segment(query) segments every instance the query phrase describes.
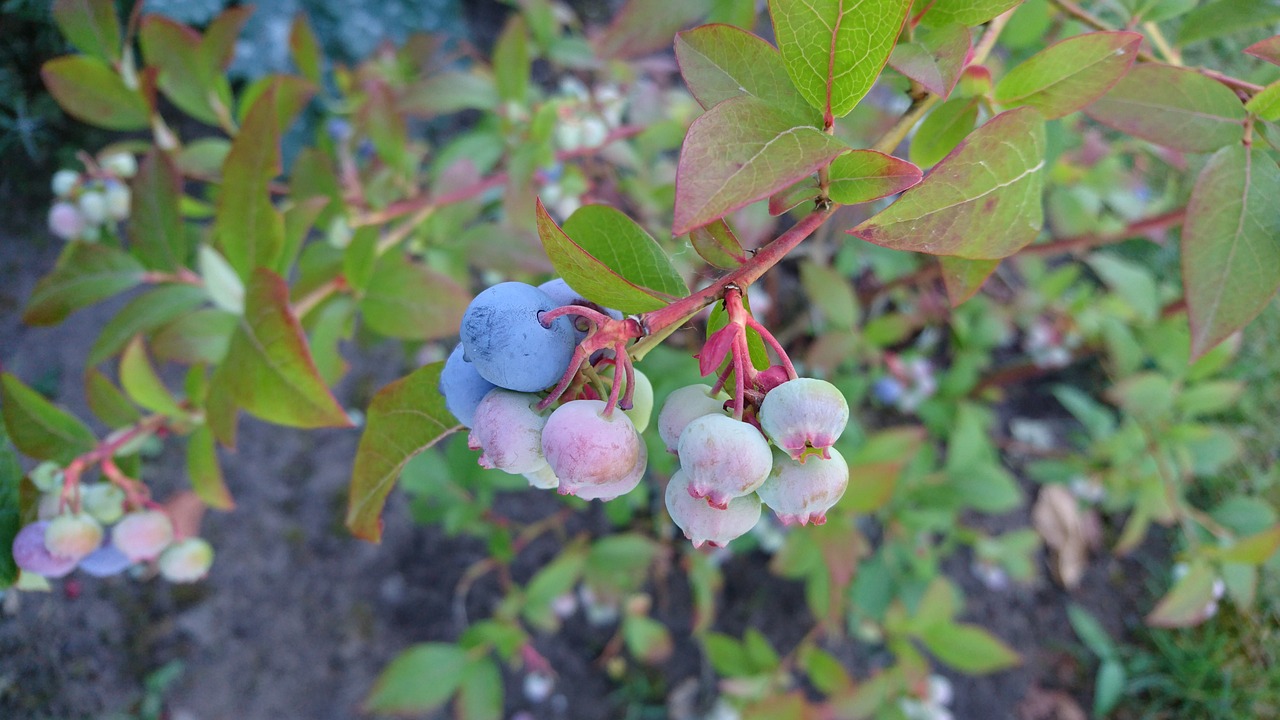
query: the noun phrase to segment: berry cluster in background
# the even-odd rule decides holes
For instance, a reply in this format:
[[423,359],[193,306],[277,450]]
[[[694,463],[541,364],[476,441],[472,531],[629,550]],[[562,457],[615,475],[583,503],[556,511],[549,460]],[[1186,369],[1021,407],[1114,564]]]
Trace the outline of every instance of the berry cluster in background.
[[49,210],[48,224],[50,231],[56,236],[67,241],[97,242],[105,236],[115,237],[117,224],[128,219],[132,202],[128,181],[136,175],[138,167],[135,157],[128,152],[107,152],[95,160],[86,155],[81,156],[86,168],[82,171],[63,169],[55,172],[51,182],[52,191],[57,199]]

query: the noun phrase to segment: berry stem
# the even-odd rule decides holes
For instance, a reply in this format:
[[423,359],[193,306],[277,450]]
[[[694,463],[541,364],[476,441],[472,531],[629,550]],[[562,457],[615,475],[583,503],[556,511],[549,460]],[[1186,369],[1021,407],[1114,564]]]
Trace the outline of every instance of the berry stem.
[[[73,459],[63,471],[63,486],[60,493],[60,510],[64,511],[69,507],[77,513],[80,509],[80,487],[81,477],[84,471],[100,463],[103,472],[116,484],[120,484],[112,475],[113,471],[123,478],[123,474],[114,463],[113,456],[122,448],[140,438],[154,433],[167,426],[167,418],[159,413],[145,417],[134,424],[121,429],[109,435],[91,450]],[[121,484],[127,495],[131,492],[129,487]],[[140,484],[130,479],[129,483]]]

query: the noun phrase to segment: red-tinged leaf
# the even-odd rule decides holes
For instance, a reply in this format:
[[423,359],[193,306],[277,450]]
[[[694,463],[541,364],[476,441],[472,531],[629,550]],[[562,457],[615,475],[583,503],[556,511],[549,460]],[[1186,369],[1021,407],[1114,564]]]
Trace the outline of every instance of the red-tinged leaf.
[[1044,221],[1041,202],[1045,147],[1045,124],[1037,110],[1022,108],[1001,113],[976,131],[931,171],[920,184],[907,191],[897,202],[848,232],[872,243],[896,249],[975,259],[996,259],[1013,254],[1034,240]]
[[710,335],[697,355],[700,374],[705,377],[716,371],[727,357],[732,347],[737,331],[736,326],[726,326]]
[[219,119],[209,100],[216,94],[199,52],[201,37],[197,31],[161,15],[146,15],[142,21],[139,34],[144,59],[148,65],[159,69],[157,80],[158,88],[179,108],[205,124],[218,125]]
[[1263,531],[1241,539],[1230,547],[1224,548],[1218,553],[1218,557],[1224,562],[1251,565],[1261,565],[1267,562],[1280,548],[1280,524]]
[[88,368],[85,377],[85,387],[86,399],[93,414],[107,426],[113,428],[123,427],[134,423],[141,419],[141,413],[103,373],[94,368]]
[[964,70],[966,60],[971,48],[971,33],[968,28],[957,24],[922,30],[914,41],[899,43],[894,49],[888,62],[890,66],[905,76],[917,82],[932,94],[945,98],[949,96]]
[[820,195],[820,189],[813,178],[806,178],[800,182],[773,194],[769,198],[768,213],[773,216],[781,215],[805,202],[817,199]]
[[152,338],[152,351],[159,360],[175,362],[186,365],[205,364],[214,365],[220,363],[226,355],[233,334],[239,322],[239,315],[217,308],[205,307],[180,316],[155,332]]
[[618,247],[611,248],[607,237],[600,243],[601,236],[592,233],[593,248],[584,247],[568,235],[554,222],[539,199],[535,208],[538,230],[546,254],[558,274],[586,298],[607,307],[615,308],[625,313],[637,313],[655,310],[665,306],[672,298],[666,294],[630,279],[609,263],[595,255],[592,250],[616,252]]
[[884,507],[892,498],[903,469],[919,450],[926,436],[924,429],[919,427],[897,427],[881,431],[868,438],[867,442],[848,458],[850,473],[850,485],[838,504],[838,508],[857,513],[870,513]]
[[911,0],[770,0],[769,5],[779,48],[792,81],[805,100],[828,119],[847,115],[870,90],[888,60],[911,5]]
[[1280,170],[1267,153],[1238,145],[1221,149],[1211,157],[1200,174],[1190,196],[1182,237],[1182,271],[1192,337],[1191,357],[1195,360],[1248,323],[1265,307],[1280,286],[1280,216],[1274,205],[1280,194]]
[[597,55],[602,58],[613,59],[637,58],[670,48],[675,34],[687,26],[706,16],[712,4],[709,0],[627,0],[605,32],[594,41]]
[[51,95],[69,115],[88,124],[112,130],[124,131],[145,129],[149,126],[151,110],[141,93],[128,88],[118,74],[102,60],[85,55],[56,58],[42,65],[41,76]]
[[926,9],[921,20],[924,25],[935,27],[956,24],[972,27],[985,23],[1019,4],[1024,0],[934,0],[923,5]]
[[1187,572],[1161,600],[1145,620],[1147,624],[1156,627],[1186,627],[1199,624],[1209,617],[1209,604],[1214,601],[1213,589],[1216,573],[1209,563],[1202,561],[1193,562]]
[[957,307],[975,295],[999,264],[1000,260],[975,260],[941,255],[938,259],[941,267],[942,276],[949,300],[953,307]]
[[466,676],[470,666],[467,652],[457,645],[438,643],[426,643],[413,646],[396,657],[381,673],[364,705],[365,712],[405,714],[423,714],[443,706],[454,694]]
[[323,57],[319,42],[307,19],[306,14],[300,12],[295,18],[291,28],[289,42],[294,64],[298,69],[302,76],[317,86],[322,83]]
[[222,510],[234,509],[235,503],[226,485],[217,456],[214,435],[206,424],[196,428],[188,438],[187,455],[187,469],[193,490],[199,499],[210,507]]
[[1085,110],[1090,117],[1113,128],[1159,145],[1186,152],[1208,152],[1242,141],[1246,113],[1236,95],[1227,87],[1193,70],[1145,62],[1135,67],[1106,94]]
[[970,674],[986,674],[1018,665],[1022,660],[1015,651],[998,638],[979,626],[962,623],[940,623],[924,629],[919,637],[930,652],[947,665]]
[[954,98],[943,103],[930,112],[918,128],[909,145],[908,154],[910,161],[922,167],[933,166],[958,146],[977,126],[981,96],[968,96]]
[[1128,73],[1134,62],[1143,39],[1142,34],[1134,32],[1096,32],[1075,36],[1061,41],[1037,53],[1010,71],[995,87],[995,101],[1006,107],[1025,105],[1037,108],[1049,119],[1055,119],[1079,110],[1101,97]]
[[1265,61],[1276,65],[1280,65],[1280,35],[1276,35],[1253,44],[1244,49],[1244,52]]
[[71,313],[134,287],[142,281],[146,270],[130,255],[105,245],[81,243],[72,243],[66,247],[52,272],[37,284],[23,313],[23,322],[32,325],[52,325],[60,323]]
[[378,156],[386,165],[403,173],[411,173],[417,163],[417,158],[407,151],[408,132],[404,117],[398,112],[392,92],[386,85],[379,83],[370,87],[361,118],[365,132],[371,141]]
[[223,168],[223,179],[215,216],[214,228],[223,253],[242,280],[248,281],[255,268],[274,266],[284,242],[284,226],[282,217],[272,203],[269,186],[280,170],[281,160],[274,88],[260,96],[255,102],[233,143]]
[[380,540],[382,528],[381,512],[388,494],[408,461],[460,427],[447,409],[438,388],[443,362],[438,362],[422,367],[409,375],[382,388],[374,397],[368,410],[366,425],[358,446],[349,494],[346,525],[356,537],[375,542]]
[[696,228],[689,233],[690,241],[696,252],[709,264],[720,269],[732,270],[746,261],[746,253],[732,230],[724,220],[719,220],[712,223]]
[[76,417],[57,407],[10,373],[0,373],[0,409],[10,438],[15,446],[26,455],[37,460],[52,460],[64,466],[76,457],[93,449],[96,445],[96,439],[92,431]]
[[813,127],[795,124],[790,118],[756,98],[743,96],[722,102],[694,121],[689,130],[682,148],[677,171],[673,234],[680,235],[718,219],[737,209],[785,188],[812,173],[832,158],[848,149],[843,142]]
[[126,347],[120,361],[119,371],[122,388],[130,399],[138,405],[151,411],[172,417],[181,417],[186,415],[172,394],[159,377],[146,353],[141,336],[136,336]]
[[134,255],[149,269],[172,270],[186,265],[191,252],[181,213],[182,179],[171,159],[159,149],[152,148],[144,158],[133,182],[130,217],[128,232]]
[[391,337],[420,340],[433,340],[456,335],[464,312],[471,299],[469,291],[449,277],[421,263],[410,260],[401,253],[390,252],[383,255],[374,267],[372,276],[359,303],[360,312],[370,330]]
[[399,109],[402,113],[426,119],[470,109],[491,111],[498,106],[498,93],[494,76],[486,69],[477,66],[465,71],[449,71],[430,75],[421,79],[407,89],[400,100]]
[[281,136],[288,130],[297,116],[315,94],[316,86],[301,77],[289,75],[273,75],[261,78],[242,93],[239,102],[239,122],[245,123],[250,112],[254,110],[259,100],[265,95],[274,94],[274,100],[278,131]]
[[113,0],[55,0],[52,7],[52,15],[61,32],[71,44],[83,53],[111,62],[119,61],[121,40],[120,25]]
[[253,273],[245,296],[245,313],[232,337],[227,356],[215,375],[214,387],[226,389],[239,407],[260,418],[277,424],[303,428],[352,426],[349,418],[318,374],[301,328],[288,303],[288,287],[283,279],[268,270],[260,269]]
[[778,50],[758,36],[733,26],[717,24],[703,26],[677,34],[675,44],[675,53],[683,77],[691,92],[705,110],[724,100],[744,95],[754,96],[799,119],[813,118],[813,111],[795,89]]
[[854,204],[868,202],[902,192],[920,183],[923,171],[912,163],[872,150],[854,150],[833,159],[828,170],[829,182],[828,196],[834,201],[841,204]]
[[212,383],[217,379],[216,375],[211,381],[211,390],[205,405],[206,423],[216,440],[225,447],[235,450],[238,428],[239,409],[230,393],[213,387]]
[[251,5],[225,9],[208,26],[200,43],[199,51],[202,61],[203,68],[207,78],[212,79],[227,69],[233,60],[236,42],[243,28],[255,10]]

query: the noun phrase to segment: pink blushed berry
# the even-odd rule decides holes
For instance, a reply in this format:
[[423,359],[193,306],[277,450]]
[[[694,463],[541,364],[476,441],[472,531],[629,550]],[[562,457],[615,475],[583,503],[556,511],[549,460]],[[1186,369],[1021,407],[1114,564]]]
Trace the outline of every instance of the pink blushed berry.
[[86,225],[84,218],[77,207],[69,202],[58,202],[51,207],[48,220],[49,230],[62,240],[73,240],[77,238],[84,232]]
[[647,469],[648,452],[643,440],[639,444],[639,454],[630,471],[615,481],[597,484],[580,484],[574,487],[574,494],[582,500],[594,500],[609,501],[626,494],[635,489],[641,482]]
[[535,409],[539,399],[536,395],[499,389],[492,390],[481,400],[474,413],[472,430],[469,437],[469,447],[483,451],[478,461],[482,467],[501,470],[513,474],[534,473],[546,465],[542,452],[542,432],[547,420]]
[[717,509],[690,495],[686,473],[682,469],[673,475],[666,490],[665,499],[668,511],[673,521],[696,548],[708,543],[715,547],[724,547],[732,540],[750,531],[761,518],[761,501],[753,494],[731,499],[725,509]]
[[761,404],[759,415],[761,427],[768,437],[793,458],[802,462],[809,454],[818,454],[825,458],[829,456],[829,448],[842,434],[849,420],[849,409],[846,399],[834,385],[825,381],[811,378],[799,378],[782,384],[768,393]]
[[46,547],[46,533],[50,524],[47,520],[26,525],[15,537],[12,546],[13,558],[18,567],[24,571],[48,578],[60,578],[68,574],[75,568],[77,563],[75,559],[54,555]]
[[131,560],[136,562],[155,559],[172,541],[174,535],[173,526],[167,514],[157,510],[146,510],[128,513],[112,528],[111,543]]
[[665,400],[657,421],[659,434],[669,452],[676,452],[681,434],[689,423],[695,419],[710,414],[723,414],[724,397],[711,394],[711,387],[702,383],[680,388],[669,394]]
[[610,489],[587,490],[589,486],[615,487],[634,472],[641,453],[641,440],[631,420],[622,411],[615,411],[608,418],[603,415],[607,403],[597,400],[576,400],[564,404],[553,412],[543,429],[542,448],[548,464],[560,481],[559,490],[561,494],[587,494],[594,497],[604,497],[595,493],[612,491]]
[[707,503],[716,508],[724,509],[732,499],[753,493],[768,477],[772,464],[772,455],[767,441],[754,426],[721,414],[714,414],[697,418],[690,422],[681,434],[678,447],[681,469],[687,476],[690,495],[694,498],[705,498]]
[[826,512],[843,496],[848,484],[849,473],[847,464],[839,452],[831,447],[828,458],[812,457],[803,463],[793,460],[785,452],[775,451],[773,468],[768,478],[758,490],[759,498],[773,510],[784,525],[825,524]]

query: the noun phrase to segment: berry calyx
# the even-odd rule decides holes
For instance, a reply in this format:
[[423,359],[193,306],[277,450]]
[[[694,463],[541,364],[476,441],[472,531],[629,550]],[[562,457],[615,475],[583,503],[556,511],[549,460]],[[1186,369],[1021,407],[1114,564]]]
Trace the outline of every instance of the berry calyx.
[[829,448],[842,434],[849,420],[849,406],[843,395],[832,383],[812,378],[798,378],[778,386],[767,394],[760,406],[759,417],[761,428],[771,440],[793,458],[802,462],[809,454],[818,454],[825,458],[829,457]]
[[848,484],[849,473],[847,463],[838,451],[831,447],[828,458],[812,457],[802,464],[780,451],[774,451],[774,464],[769,476],[757,491],[762,502],[773,510],[784,525],[825,524],[826,512],[843,496]]
[[754,426],[721,414],[702,416],[691,421],[680,436],[678,451],[682,471],[687,475],[690,497],[706,500],[713,508],[725,509],[732,499],[753,493],[767,478],[772,467],[772,455],[767,441]]
[[665,493],[665,502],[671,518],[696,548],[706,544],[716,547],[724,547],[731,541],[751,530],[759,520],[761,513],[761,503],[758,497],[752,494],[732,499],[724,509],[718,509],[690,496],[687,474],[681,469],[672,476]]

